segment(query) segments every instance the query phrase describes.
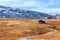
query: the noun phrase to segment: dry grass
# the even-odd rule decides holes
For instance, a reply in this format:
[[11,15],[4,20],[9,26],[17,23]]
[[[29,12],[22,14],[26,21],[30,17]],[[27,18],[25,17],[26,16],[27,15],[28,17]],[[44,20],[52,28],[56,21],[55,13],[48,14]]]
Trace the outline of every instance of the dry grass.
[[48,34],[40,35],[32,36],[34,37],[27,39],[30,40],[60,40],[60,31],[56,32],[52,34]]
[[[55,27],[58,29],[60,29],[59,25],[60,27],[60,20],[50,19],[11,19],[5,18],[7,19],[1,18],[0,19],[0,39],[3,40],[18,40],[20,38],[28,36],[33,36],[35,37],[31,39],[33,40],[36,39],[40,39],[40,34],[41,36],[41,38],[45,38],[45,36],[49,38],[50,36],[49,37],[46,33],[50,32],[54,32],[55,29],[52,28]],[[39,24],[39,20],[43,20],[47,23],[43,24]],[[42,35],[42,34],[46,34],[47,35]],[[35,36],[36,34],[36,38]],[[50,27],[51,27],[51,28],[50,29]],[[49,35],[50,35],[50,34],[49,33]],[[38,35],[38,36],[37,37],[37,35]],[[46,39],[47,39],[47,38],[46,37]]]

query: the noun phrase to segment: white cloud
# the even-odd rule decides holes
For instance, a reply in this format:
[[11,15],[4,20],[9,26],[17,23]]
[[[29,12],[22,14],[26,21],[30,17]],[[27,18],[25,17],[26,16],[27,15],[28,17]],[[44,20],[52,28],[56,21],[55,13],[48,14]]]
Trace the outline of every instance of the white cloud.
[[60,8],[46,8],[44,9],[38,10],[37,8],[37,11],[39,11],[47,13],[60,13]]
[[[60,10],[60,8],[46,8],[51,5],[59,4],[60,2],[56,0],[49,0],[49,2],[48,3],[44,2],[46,3],[40,1],[32,0],[0,0],[0,5],[8,6],[13,7],[25,8],[28,7],[26,8],[30,7],[30,11],[31,10],[39,11],[49,13],[55,12],[59,12]],[[33,9],[33,7],[34,7],[34,8]]]
[[[25,1],[23,2],[22,0],[21,4],[19,3],[17,3],[18,6],[23,7],[32,7],[35,3],[35,1],[33,0],[27,0],[29,1]],[[19,4],[20,4],[20,5],[19,6]]]
[[35,2],[35,0],[25,0],[27,1],[23,0],[0,0],[0,5],[3,5],[10,6],[8,5],[13,6],[11,5],[18,7],[30,7],[34,6]]
[[60,13],[60,8],[46,8],[40,9],[42,8],[38,8],[34,9],[29,9],[32,10],[45,13],[52,14]]
[[35,7],[42,8],[47,6],[48,5],[39,1],[38,3],[36,0],[1,0],[0,3],[0,5],[12,6],[19,7]]

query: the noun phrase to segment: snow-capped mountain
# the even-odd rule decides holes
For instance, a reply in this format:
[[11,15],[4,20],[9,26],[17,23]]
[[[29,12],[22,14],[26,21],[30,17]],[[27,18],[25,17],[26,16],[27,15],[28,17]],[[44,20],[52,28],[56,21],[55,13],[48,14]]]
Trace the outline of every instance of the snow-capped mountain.
[[0,18],[45,18],[49,17],[52,18],[56,18],[54,16],[43,13],[34,11],[27,10],[23,10],[15,8],[16,9],[9,7],[0,6]]

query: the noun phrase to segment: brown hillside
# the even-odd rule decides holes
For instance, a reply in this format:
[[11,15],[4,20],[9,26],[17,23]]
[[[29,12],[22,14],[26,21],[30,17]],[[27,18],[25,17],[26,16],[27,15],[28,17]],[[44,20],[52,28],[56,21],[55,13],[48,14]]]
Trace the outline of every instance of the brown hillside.
[[[60,30],[60,27],[59,27],[60,26],[60,20],[56,20],[56,19],[9,19],[9,18],[4,19],[4,18],[0,18],[0,40],[17,40],[24,37],[28,37],[28,36],[34,36],[32,37],[32,40],[34,40],[34,39],[40,39],[40,36],[41,36],[41,38],[46,38],[48,40],[53,33],[50,34],[46,34],[50,32],[54,32],[55,33],[55,30],[59,31]],[[39,21],[41,20],[44,20],[40,23]],[[43,24],[42,22],[44,22]],[[58,29],[59,29],[59,30]],[[58,32],[59,33],[59,32]],[[58,35],[59,35],[59,34]],[[36,37],[36,38],[35,38]]]

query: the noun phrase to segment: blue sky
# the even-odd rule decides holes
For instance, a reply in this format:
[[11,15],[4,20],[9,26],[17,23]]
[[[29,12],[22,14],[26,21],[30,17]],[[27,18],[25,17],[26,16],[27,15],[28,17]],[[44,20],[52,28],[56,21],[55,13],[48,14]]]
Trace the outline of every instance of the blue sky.
[[0,0],[0,5],[5,6],[16,8],[24,9],[37,11],[41,12],[50,13],[60,13],[60,0]]

